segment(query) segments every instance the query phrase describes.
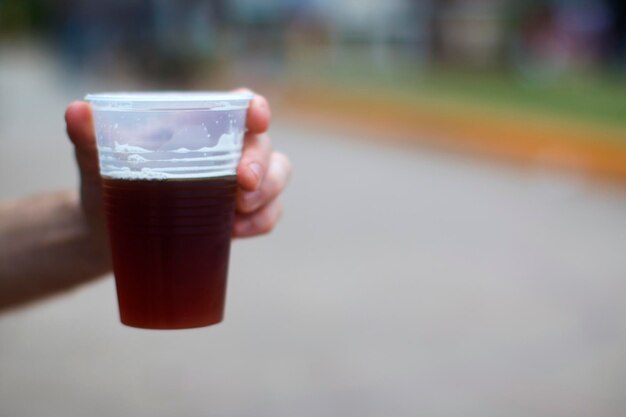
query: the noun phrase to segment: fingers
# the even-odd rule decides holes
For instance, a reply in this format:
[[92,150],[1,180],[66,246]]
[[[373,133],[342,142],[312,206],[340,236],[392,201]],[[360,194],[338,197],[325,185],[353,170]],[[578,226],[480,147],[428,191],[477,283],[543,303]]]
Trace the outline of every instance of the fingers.
[[246,126],[249,131],[255,133],[262,133],[267,131],[271,117],[271,112],[268,101],[262,96],[256,95],[251,102],[247,113]]
[[[247,130],[241,159],[237,171],[239,189],[237,197],[237,211],[233,231],[233,237],[248,237],[267,233],[272,230],[281,215],[283,208],[278,196],[286,186],[291,173],[291,164],[285,155],[272,151],[270,139],[265,133],[269,126],[271,115],[269,104],[263,96],[255,95],[251,101],[248,109],[246,123]],[[237,91],[252,92],[245,88]]]
[[254,98],[251,101],[247,112],[246,125],[248,132],[255,133],[264,133],[268,129],[271,117],[271,112],[269,104],[266,98],[261,95],[256,94],[248,89],[244,88],[240,88],[235,91],[255,94]]
[[99,181],[99,175],[97,150],[92,113],[89,104],[84,102],[77,101],[70,104],[67,109],[65,115],[67,133],[74,145],[77,160],[83,181]]
[[268,233],[274,228],[282,213],[283,207],[278,197],[285,187],[291,174],[291,163],[285,155],[274,151],[270,157],[268,170],[259,188],[253,191],[239,191],[237,197],[237,210],[233,232],[233,237],[250,237]]
[[245,137],[242,157],[237,169],[237,176],[238,184],[243,191],[253,191],[259,188],[265,176],[269,165],[271,153],[271,142],[269,138],[266,134],[259,135],[251,133],[247,133]]
[[[241,161],[239,162],[237,173],[239,186],[246,191],[252,191],[257,189],[263,181],[268,164],[271,152],[271,144],[269,138],[262,134],[268,130],[271,114],[269,106],[267,101],[263,96],[255,94],[249,105],[246,118],[246,126],[247,132],[245,138]],[[235,89],[236,92],[244,92],[254,94],[251,90],[244,88]]]
[[282,214],[283,208],[282,204],[279,199],[275,199],[261,209],[251,214],[236,214],[233,230],[233,237],[249,237],[269,233],[274,227]]
[[251,213],[257,210],[264,205],[273,200],[281,193],[287,184],[291,173],[291,163],[285,155],[274,151],[271,155],[268,170],[259,188],[253,191],[247,191],[239,190],[237,197],[237,211],[244,213]]
[[65,116],[67,131],[70,138],[76,147],[81,150],[96,150],[93,120],[91,110],[88,103],[79,101],[71,102],[66,111]]

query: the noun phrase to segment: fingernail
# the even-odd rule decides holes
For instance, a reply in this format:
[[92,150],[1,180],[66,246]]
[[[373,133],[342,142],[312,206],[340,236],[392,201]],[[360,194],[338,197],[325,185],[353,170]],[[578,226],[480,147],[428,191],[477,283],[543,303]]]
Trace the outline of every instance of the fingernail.
[[248,164],[248,167],[253,173],[255,175],[257,180],[255,190],[260,184],[260,182],[262,174],[262,168],[260,164],[256,162],[251,162],[253,163]]

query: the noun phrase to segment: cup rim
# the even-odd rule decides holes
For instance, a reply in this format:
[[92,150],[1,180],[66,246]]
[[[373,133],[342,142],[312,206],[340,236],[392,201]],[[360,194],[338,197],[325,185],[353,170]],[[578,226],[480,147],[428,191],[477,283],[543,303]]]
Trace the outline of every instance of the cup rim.
[[104,92],[87,94],[84,99],[92,104],[98,110],[124,111],[141,110],[145,111],[170,110],[229,110],[247,108],[255,94],[248,92],[206,91],[148,91],[126,92]]

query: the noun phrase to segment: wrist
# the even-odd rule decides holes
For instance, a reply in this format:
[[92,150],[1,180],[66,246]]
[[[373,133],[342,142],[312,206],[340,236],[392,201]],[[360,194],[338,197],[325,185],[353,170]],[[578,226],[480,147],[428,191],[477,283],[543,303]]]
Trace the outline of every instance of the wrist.
[[94,232],[81,207],[80,200],[75,192],[64,191],[20,199],[0,204],[0,309],[6,308],[65,291],[106,274],[111,270],[110,258],[106,242],[106,236],[98,237]]

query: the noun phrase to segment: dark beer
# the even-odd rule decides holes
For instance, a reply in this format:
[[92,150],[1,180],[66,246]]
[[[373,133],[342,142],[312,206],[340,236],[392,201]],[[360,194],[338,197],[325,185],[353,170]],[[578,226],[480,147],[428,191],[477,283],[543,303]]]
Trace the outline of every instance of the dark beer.
[[235,206],[236,176],[214,178],[173,180],[145,180],[103,179],[104,206],[106,212],[121,319],[124,324],[136,327],[159,329],[173,329],[205,326],[221,322],[223,315],[231,235]]

